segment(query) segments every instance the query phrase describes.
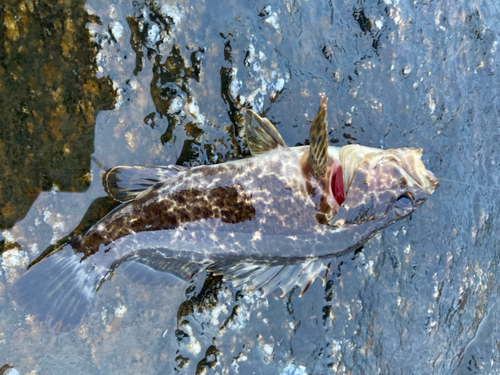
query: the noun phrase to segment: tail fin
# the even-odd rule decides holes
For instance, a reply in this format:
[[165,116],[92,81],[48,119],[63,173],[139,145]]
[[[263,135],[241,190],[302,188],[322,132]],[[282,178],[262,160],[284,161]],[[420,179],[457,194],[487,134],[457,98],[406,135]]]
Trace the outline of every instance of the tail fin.
[[14,301],[29,314],[34,314],[38,319],[57,330],[68,331],[80,323],[95,293],[96,286],[102,278],[90,264],[80,262],[80,256],[74,254],[71,245],[67,245],[59,251],[35,265],[12,285],[10,293]]

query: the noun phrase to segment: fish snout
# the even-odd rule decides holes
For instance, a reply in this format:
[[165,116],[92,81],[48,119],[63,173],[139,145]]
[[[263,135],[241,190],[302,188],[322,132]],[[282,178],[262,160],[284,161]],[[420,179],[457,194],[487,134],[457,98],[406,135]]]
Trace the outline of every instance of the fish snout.
[[421,148],[417,148],[410,147],[403,149],[406,151],[406,155],[401,159],[401,165],[408,174],[422,189],[426,191],[430,196],[439,185],[439,179],[430,171],[426,168],[421,158],[423,156],[424,150]]

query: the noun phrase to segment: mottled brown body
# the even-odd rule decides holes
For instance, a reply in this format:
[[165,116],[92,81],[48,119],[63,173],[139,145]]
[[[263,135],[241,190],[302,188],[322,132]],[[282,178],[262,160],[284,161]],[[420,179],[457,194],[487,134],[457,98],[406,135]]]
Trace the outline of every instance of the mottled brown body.
[[[302,148],[277,150],[262,156],[214,166],[201,166],[182,173],[152,188],[103,219],[78,240],[72,243],[75,252],[83,253],[85,258],[98,252],[102,245],[107,246],[122,238],[119,257],[126,256],[125,238],[144,232],[157,232],[164,237],[174,237],[170,243],[170,247],[193,246],[207,260],[211,255],[219,257],[226,255],[224,249],[214,249],[219,241],[232,254],[231,242],[243,247],[240,235],[247,235],[254,245],[247,248],[245,255],[251,256],[250,250],[258,249],[256,256],[266,256],[265,237],[270,236],[294,236],[296,244],[300,237],[322,232],[322,224],[316,220],[318,214],[316,200],[311,198],[306,182],[301,173],[300,159],[309,147]],[[209,243],[213,245],[206,249]],[[139,250],[134,246],[133,251]]]
[[[255,210],[252,205],[252,199],[238,186],[233,187],[219,187],[207,190],[189,189],[176,192],[169,195],[168,199],[158,200],[148,205],[149,195],[129,204],[128,210],[112,215],[107,222],[93,228],[83,237],[75,239],[72,244],[76,251],[84,253],[86,257],[96,253],[101,245],[107,245],[118,239],[138,232],[149,231],[168,230],[176,228],[186,223],[203,220],[218,219],[224,223],[234,224],[250,220],[255,216]],[[155,188],[150,193],[155,194]]]

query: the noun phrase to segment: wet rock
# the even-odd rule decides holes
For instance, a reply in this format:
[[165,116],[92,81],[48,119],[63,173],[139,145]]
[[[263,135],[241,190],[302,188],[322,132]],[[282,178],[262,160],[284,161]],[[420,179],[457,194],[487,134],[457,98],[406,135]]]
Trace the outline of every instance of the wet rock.
[[[0,106],[6,125],[0,129],[1,192],[0,215],[4,228],[15,226],[4,232],[0,292],[0,354],[23,373],[35,372],[55,374],[80,373],[295,373],[494,373],[499,371],[498,333],[498,242],[499,132],[498,38],[500,7],[491,1],[475,4],[465,1],[367,2],[271,2],[257,5],[231,1],[200,4],[185,0],[174,5],[159,1],[113,2],[86,1],[84,16],[81,3],[71,5],[24,2],[0,8],[1,67]],[[244,109],[251,108],[273,121],[288,145],[308,144],[310,123],[316,111],[319,91],[329,95],[329,142],[339,146],[351,143],[383,148],[413,146],[425,148],[425,163],[441,180],[441,188],[415,215],[375,236],[362,250],[341,257],[324,287],[318,279],[301,298],[295,289],[282,299],[277,294],[262,298],[210,276],[205,283],[167,287],[130,281],[118,268],[112,278],[102,285],[84,322],[74,333],[62,334],[43,329],[39,323],[14,308],[8,297],[8,285],[36,255],[47,256],[58,244],[87,229],[113,207],[101,187],[101,170],[120,164],[148,165],[216,163],[248,155],[242,120]],[[21,221],[35,197],[39,196],[25,219]]]
[[97,46],[91,42],[85,25],[90,19],[81,1],[72,4],[54,3],[11,2],[0,9],[1,38],[4,51],[1,55],[0,81],[0,114],[4,123],[0,130],[0,172],[2,179],[0,186],[0,228],[9,228],[25,216],[33,202],[41,191],[50,191],[54,185],[61,191],[84,191],[89,185],[90,153],[93,148],[95,117],[99,110],[112,108],[114,104],[114,95],[109,78],[96,79],[95,74],[97,67],[94,61]]

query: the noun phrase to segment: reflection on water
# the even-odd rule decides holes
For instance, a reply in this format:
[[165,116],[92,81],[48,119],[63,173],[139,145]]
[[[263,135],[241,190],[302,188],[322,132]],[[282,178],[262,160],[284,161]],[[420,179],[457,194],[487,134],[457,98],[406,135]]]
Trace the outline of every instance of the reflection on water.
[[[23,373],[176,373],[355,373],[492,373],[498,370],[498,306],[491,301],[498,293],[498,197],[489,187],[499,186],[498,118],[500,102],[497,67],[500,7],[495,2],[439,1],[328,2],[276,1],[258,4],[230,1],[201,3],[185,0],[177,2],[127,1],[60,3],[19,1],[0,6],[0,110],[4,121],[0,129],[0,219],[2,252],[0,278],[0,358]],[[288,145],[305,144],[321,90],[330,97],[330,141],[342,145],[353,142],[375,147],[417,146],[426,149],[425,164],[446,181],[419,213],[375,237],[361,252],[344,256],[324,288],[318,279],[301,299],[297,289],[282,299],[274,295],[261,299],[214,278],[173,286],[132,281],[120,269],[102,288],[81,326],[69,333],[52,332],[15,308],[7,294],[8,286],[52,243],[83,230],[113,207],[101,186],[101,170],[117,165],[212,164],[247,155],[239,109],[249,107],[271,119]]]

